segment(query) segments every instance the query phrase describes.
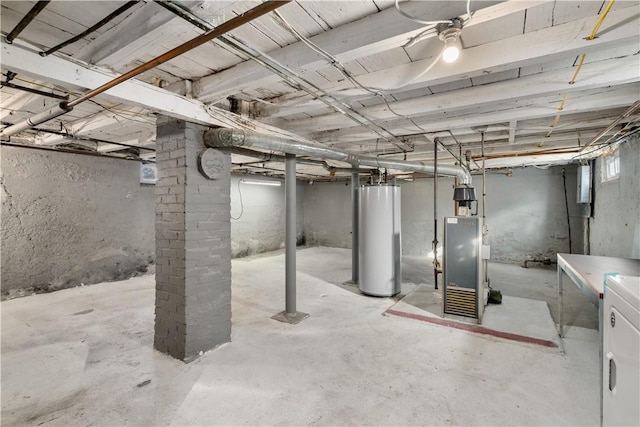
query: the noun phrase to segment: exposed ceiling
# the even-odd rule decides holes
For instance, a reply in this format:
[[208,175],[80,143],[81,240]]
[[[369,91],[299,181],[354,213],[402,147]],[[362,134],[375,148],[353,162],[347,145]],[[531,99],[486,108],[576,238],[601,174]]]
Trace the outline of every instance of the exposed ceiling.
[[[435,25],[413,21],[399,13],[392,0],[295,1],[113,88],[57,118],[10,137],[12,143],[63,147],[153,159],[155,140],[155,114],[165,114],[212,126],[246,127],[273,134],[291,134],[348,151],[408,160],[433,161],[436,140],[439,160],[453,165],[457,157],[476,170],[482,157],[481,130],[484,130],[486,167],[495,168],[566,163],[635,130],[640,121],[640,110],[627,111],[640,97],[640,2],[616,0],[608,11],[609,1],[403,1],[398,4],[404,13],[425,21],[460,19],[463,50],[455,63],[445,63],[439,56],[444,44]],[[74,98],[258,5],[258,1],[139,1],[100,28],[44,57],[39,54],[85,31],[126,3],[107,1],[51,1],[10,44],[2,38],[2,81]],[[58,104],[60,100],[3,85],[0,90],[3,127],[17,123]],[[37,2],[1,1],[1,30],[6,37]],[[235,169],[252,173],[281,174],[284,164],[234,155]],[[327,177],[328,171],[314,165],[300,165],[299,175],[310,179]],[[170,6],[186,9],[181,18],[169,10]],[[594,39],[588,38],[600,20]]]

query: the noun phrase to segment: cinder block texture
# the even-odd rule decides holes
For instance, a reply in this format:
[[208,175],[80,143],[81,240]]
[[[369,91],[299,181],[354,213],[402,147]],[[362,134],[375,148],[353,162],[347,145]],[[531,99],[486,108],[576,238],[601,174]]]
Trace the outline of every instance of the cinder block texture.
[[157,123],[156,161],[158,176],[156,187],[156,249],[157,267],[156,272],[155,349],[187,362],[191,361],[203,352],[230,341],[231,323],[231,253],[230,230],[230,156],[220,151],[215,152],[223,169],[218,180],[210,180],[199,173],[197,165],[198,155],[206,149],[202,142],[202,134],[206,127],[166,117],[159,117]]

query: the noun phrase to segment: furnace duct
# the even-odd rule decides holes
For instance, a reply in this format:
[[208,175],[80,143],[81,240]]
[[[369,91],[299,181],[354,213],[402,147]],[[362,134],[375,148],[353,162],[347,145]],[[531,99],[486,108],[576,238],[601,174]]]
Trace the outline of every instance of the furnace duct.
[[[329,147],[305,143],[288,138],[262,134],[245,130],[224,128],[210,129],[204,133],[204,142],[207,147],[215,148],[250,147],[300,156],[308,156],[348,163],[356,167],[365,166],[391,169],[410,172],[418,172],[435,174],[436,168],[434,164],[415,161],[407,161],[383,159],[371,156],[361,155]],[[442,175],[456,177],[459,185],[467,186],[471,185],[471,174],[461,166],[445,165],[438,165],[437,174]]]

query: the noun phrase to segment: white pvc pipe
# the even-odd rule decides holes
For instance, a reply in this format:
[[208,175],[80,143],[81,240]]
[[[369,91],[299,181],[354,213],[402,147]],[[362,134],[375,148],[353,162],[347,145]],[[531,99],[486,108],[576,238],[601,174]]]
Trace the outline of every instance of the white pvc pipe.
[[63,103],[48,110],[44,111],[13,125],[7,127],[0,132],[0,137],[9,137],[22,131],[33,127],[71,111],[72,108],[66,107],[62,107]]

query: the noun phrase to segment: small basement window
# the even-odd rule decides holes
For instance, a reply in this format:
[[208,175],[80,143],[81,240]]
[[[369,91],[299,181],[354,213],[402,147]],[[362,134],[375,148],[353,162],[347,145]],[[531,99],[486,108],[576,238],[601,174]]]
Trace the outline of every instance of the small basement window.
[[619,178],[620,172],[620,167],[619,152],[617,149],[615,152],[605,157],[603,157],[602,174],[601,173],[602,182],[606,182],[616,180]]

